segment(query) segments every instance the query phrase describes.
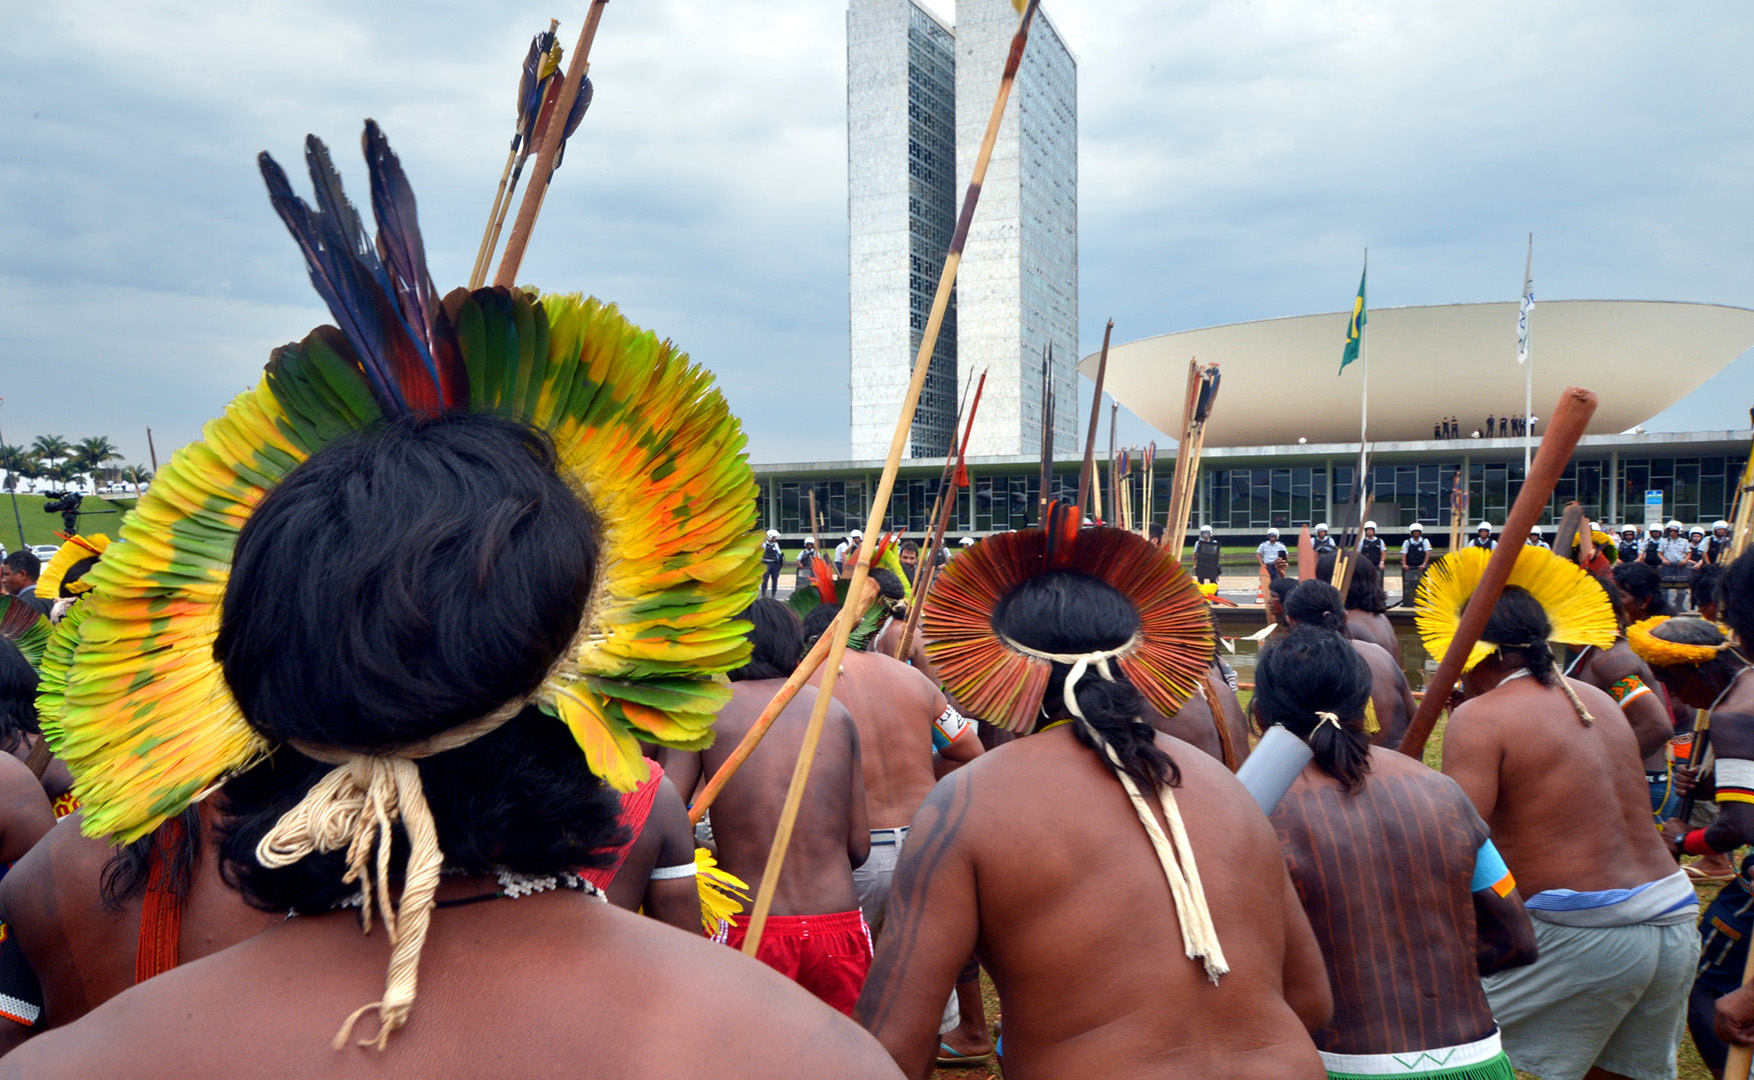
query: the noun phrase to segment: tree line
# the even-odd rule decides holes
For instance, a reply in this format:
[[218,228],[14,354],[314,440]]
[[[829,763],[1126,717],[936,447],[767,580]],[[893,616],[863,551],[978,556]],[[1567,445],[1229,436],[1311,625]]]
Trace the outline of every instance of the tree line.
[[36,437],[30,446],[0,445],[0,469],[5,471],[4,491],[16,491],[21,480],[30,481],[33,488],[39,480],[58,487],[96,487],[100,481],[119,481],[133,484],[137,489],[151,480],[154,471],[142,465],[117,465],[124,457],[109,438],[95,435],[72,443],[57,434]]

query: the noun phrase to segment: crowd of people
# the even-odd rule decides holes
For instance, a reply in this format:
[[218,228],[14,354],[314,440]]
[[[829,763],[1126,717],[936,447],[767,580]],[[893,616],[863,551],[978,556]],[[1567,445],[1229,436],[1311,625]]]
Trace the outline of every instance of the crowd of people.
[[[318,206],[306,205],[267,154],[263,175],[338,323],[275,351],[261,381],[168,464],[115,537],[70,537],[47,566],[7,563],[0,696],[0,1077],[639,1075],[911,1077],[997,1059],[1009,1076],[1486,1080],[1672,1077],[1686,1025],[1707,1059],[1754,1039],[1754,996],[1738,979],[1754,919],[1754,879],[1727,858],[1754,840],[1754,688],[1741,644],[1754,635],[1754,558],[1667,529],[1647,559],[1524,545],[1463,668],[1435,769],[1399,752],[1417,706],[1383,588],[1385,546],[1369,521],[1349,574],[1325,524],[1300,581],[1275,530],[1259,548],[1273,620],[1246,703],[1215,628],[1218,542],[1203,530],[1190,576],[1157,536],[1095,525],[1056,501],[1038,527],[958,540],[952,552],[850,533],[828,554],[807,541],[784,603],[779,535],[757,531],[741,432],[709,378],[672,347],[593,299],[491,287],[436,296],[426,275],[411,194],[381,131],[366,124],[378,238],[368,243],[319,142],[307,148]],[[1496,546],[1490,529],[1439,558],[1416,529],[1402,548],[1420,634],[1434,655],[1454,641]],[[1700,618],[1676,614],[1667,568],[1707,549],[1686,582]],[[1255,783],[1289,741],[1302,751],[1280,796]],[[1694,879],[1734,880],[1701,923]],[[848,643],[837,664],[802,668],[831,635]],[[981,1002],[986,979],[1000,998],[999,1024]],[[874,587],[853,596],[862,558]]]
[[1510,414],[1504,415],[1488,414],[1483,427],[1464,432],[1461,422],[1454,416],[1444,417],[1434,422],[1433,438],[1440,441],[1467,437],[1471,438],[1518,437],[1532,433],[1531,419],[1521,414]]

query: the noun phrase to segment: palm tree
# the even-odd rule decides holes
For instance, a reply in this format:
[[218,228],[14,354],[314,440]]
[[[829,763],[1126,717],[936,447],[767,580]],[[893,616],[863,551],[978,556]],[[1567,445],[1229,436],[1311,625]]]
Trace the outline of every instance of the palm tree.
[[119,460],[123,457],[113,443],[107,437],[95,436],[81,440],[72,450],[71,463],[76,474],[84,474],[95,489],[97,480],[109,462]]
[[136,464],[127,466],[120,470],[121,478],[133,486],[136,492],[143,490],[144,486],[150,482],[154,475],[153,470],[145,466]]
[[2,489],[15,493],[19,481],[35,475],[38,464],[34,455],[20,446],[8,445],[0,445],[0,470],[4,470],[6,474]]
[[31,448],[31,453],[43,466],[52,466],[71,455],[72,447],[59,435],[44,435],[34,438]]

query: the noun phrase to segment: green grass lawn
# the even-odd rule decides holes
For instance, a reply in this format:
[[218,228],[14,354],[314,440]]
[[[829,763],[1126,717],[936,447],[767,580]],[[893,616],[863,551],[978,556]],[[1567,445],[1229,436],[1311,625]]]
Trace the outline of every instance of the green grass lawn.
[[[0,493],[0,540],[10,552],[20,548],[19,526],[22,521],[24,543],[30,545],[42,544],[59,545],[62,540],[55,534],[64,527],[61,515],[48,513],[42,509],[49,499],[39,494],[17,494],[16,499],[17,515],[13,509],[13,496],[9,493]],[[105,533],[113,538],[120,524],[122,513],[134,505],[134,498],[112,500],[87,494],[80,507],[82,513],[93,511],[118,511],[80,518],[80,533]]]

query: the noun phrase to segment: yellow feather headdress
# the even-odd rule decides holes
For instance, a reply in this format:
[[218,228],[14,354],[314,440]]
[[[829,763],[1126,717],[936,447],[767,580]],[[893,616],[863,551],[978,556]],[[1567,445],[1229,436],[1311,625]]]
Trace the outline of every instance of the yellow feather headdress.
[[[84,536],[63,534],[64,541],[53,556],[43,567],[37,583],[38,595],[50,601],[58,599],[66,576],[80,562],[99,559],[110,544],[109,536],[100,533]],[[66,587],[69,593],[76,596],[89,591],[92,586],[83,577]]]
[[[1523,546],[1507,584],[1528,591],[1544,610],[1552,627],[1547,640],[1565,645],[1611,647],[1618,634],[1618,625],[1610,602],[1599,584],[1573,562],[1541,547]],[[1483,577],[1492,553],[1482,548],[1468,548],[1445,555],[1432,562],[1420,581],[1416,595],[1415,624],[1430,656],[1443,657],[1456,633],[1462,613]],[[1467,672],[1498,647],[1522,643],[1477,641],[1462,669]]]
[[1673,617],[1669,616],[1654,616],[1626,627],[1626,634],[1629,646],[1638,657],[1653,667],[1699,667],[1717,658],[1723,651],[1734,647],[1733,632],[1721,624],[1714,624],[1723,639],[1718,645],[1698,645],[1666,640],[1656,635],[1653,630]]

